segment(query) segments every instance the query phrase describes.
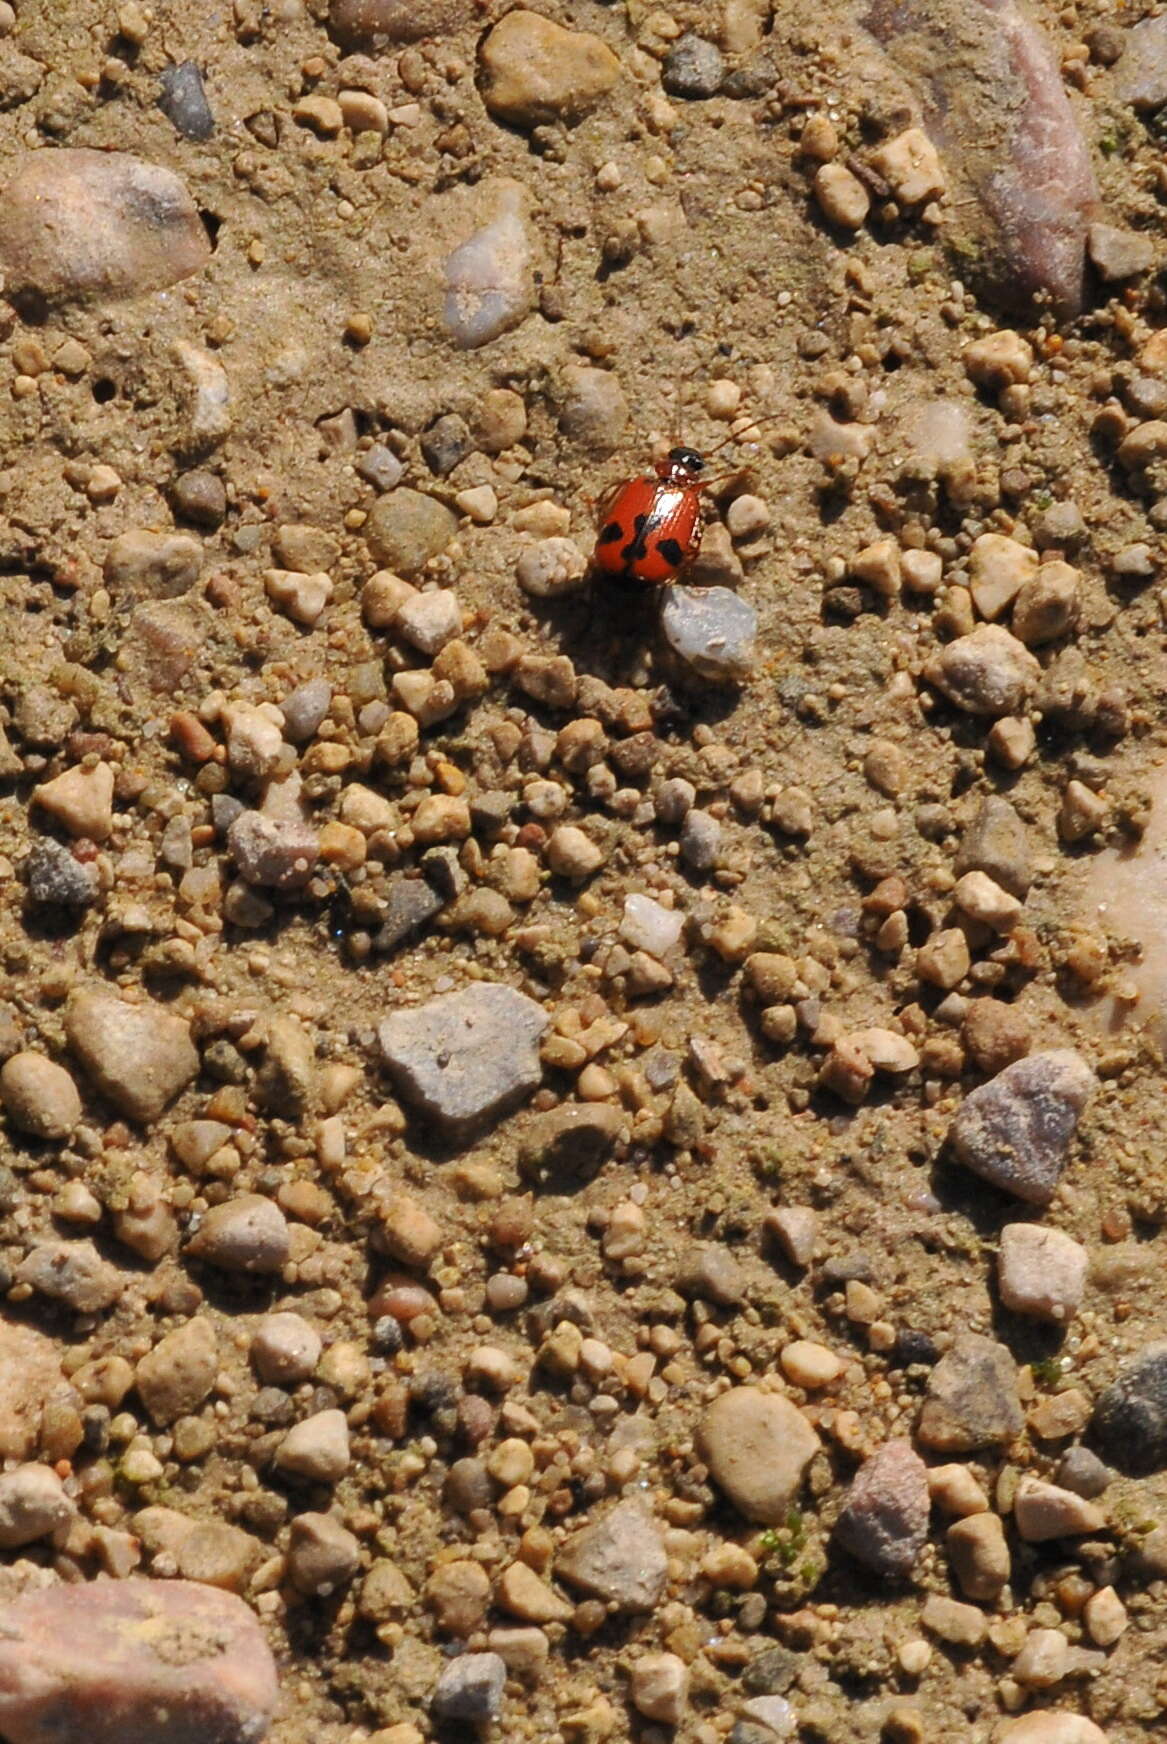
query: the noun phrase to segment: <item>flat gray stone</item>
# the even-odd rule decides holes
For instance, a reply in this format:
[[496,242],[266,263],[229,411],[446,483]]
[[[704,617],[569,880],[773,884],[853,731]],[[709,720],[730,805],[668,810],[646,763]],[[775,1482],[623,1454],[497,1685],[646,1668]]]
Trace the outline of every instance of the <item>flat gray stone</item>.
[[449,1662],[443,1669],[431,1701],[431,1712],[438,1721],[474,1726],[484,1726],[496,1720],[500,1714],[506,1679],[506,1665],[499,1653],[465,1653]]
[[1007,1445],[1020,1434],[1024,1419],[1018,1392],[1016,1364],[1007,1347],[978,1334],[959,1335],[949,1353],[932,1370],[917,1430],[918,1443],[937,1452],[965,1453],[987,1447]]
[[640,1502],[632,1500],[619,1503],[606,1514],[571,1537],[556,1559],[555,1574],[568,1585],[612,1605],[622,1613],[650,1612],[661,1599],[667,1579],[667,1557],[660,1525]]
[[429,1117],[444,1134],[458,1136],[498,1118],[539,1085],[542,1075],[538,1044],[549,1022],[547,1014],[535,1001],[503,983],[480,982],[459,991],[434,998],[419,1008],[394,1011],[380,1024],[379,1039],[386,1066],[402,1096]]
[[1086,1062],[1073,1049],[1057,1049],[1029,1055],[1007,1067],[966,1097],[950,1128],[949,1140],[956,1157],[977,1175],[1027,1203],[1044,1206],[1052,1199],[1064,1167],[1068,1148],[1096,1079]]

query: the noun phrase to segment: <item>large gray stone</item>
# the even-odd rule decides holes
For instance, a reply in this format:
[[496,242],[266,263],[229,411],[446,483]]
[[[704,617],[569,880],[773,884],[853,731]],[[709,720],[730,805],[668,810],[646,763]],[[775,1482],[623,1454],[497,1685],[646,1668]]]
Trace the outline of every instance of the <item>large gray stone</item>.
[[653,1610],[663,1593],[667,1576],[667,1558],[661,1528],[643,1504],[632,1499],[618,1504],[598,1520],[574,1534],[556,1559],[555,1574],[568,1585],[613,1605],[620,1612],[633,1613]]
[[954,1154],[977,1175],[1027,1203],[1044,1206],[1051,1200],[1061,1177],[1069,1145],[1096,1079],[1086,1062],[1071,1048],[1032,1054],[1012,1064],[966,1097],[951,1126],[949,1137]]
[[444,1134],[458,1137],[499,1117],[538,1085],[542,1076],[538,1043],[550,1020],[538,1003],[503,983],[480,982],[459,991],[434,998],[421,1007],[394,1011],[380,1025],[379,1040],[387,1068],[402,1095],[427,1115]]
[[1016,1365],[1006,1346],[980,1335],[969,1333],[958,1336],[951,1351],[933,1368],[917,1431],[917,1441],[932,1451],[962,1453],[992,1446],[1006,1445],[1020,1434],[1024,1419],[1018,1394]]

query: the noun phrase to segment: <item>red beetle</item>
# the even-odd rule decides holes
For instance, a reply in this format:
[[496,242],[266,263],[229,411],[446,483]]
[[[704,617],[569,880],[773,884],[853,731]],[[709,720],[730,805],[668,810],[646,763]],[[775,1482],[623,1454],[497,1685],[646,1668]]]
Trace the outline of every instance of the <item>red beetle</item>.
[[593,555],[594,566],[607,575],[652,585],[668,584],[698,551],[701,534],[704,457],[692,448],[676,447],[654,465],[654,471],[619,485],[606,506]]

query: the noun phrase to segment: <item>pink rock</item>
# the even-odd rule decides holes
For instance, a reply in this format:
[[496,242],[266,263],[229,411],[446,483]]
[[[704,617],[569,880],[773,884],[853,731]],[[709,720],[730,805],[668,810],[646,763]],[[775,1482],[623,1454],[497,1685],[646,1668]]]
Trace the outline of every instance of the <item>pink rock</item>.
[[1005,305],[1023,304],[1040,292],[1047,293],[1058,316],[1071,317],[1081,310],[1085,293],[1086,233],[1099,198],[1088,149],[1061,80],[1057,56],[1041,28],[1017,0],[874,0],[864,22],[911,81],[923,104],[925,124],[953,177],[976,197],[962,200],[959,185],[952,189],[950,226],[963,274]]
[[247,1605],[231,1594],[193,1582],[132,1579],[59,1586],[27,1594],[0,1608],[0,1730],[7,1744],[59,1744],[70,1738],[85,1744],[258,1744],[266,1733],[279,1694],[275,1664],[261,1628]]

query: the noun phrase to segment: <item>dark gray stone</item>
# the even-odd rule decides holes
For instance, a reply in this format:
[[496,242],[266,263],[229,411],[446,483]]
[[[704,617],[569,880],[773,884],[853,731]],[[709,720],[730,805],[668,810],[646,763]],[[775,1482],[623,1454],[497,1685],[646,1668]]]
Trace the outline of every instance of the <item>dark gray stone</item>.
[[1092,1071],[1073,1049],[1057,1049],[1030,1055],[1012,1064],[967,1096],[950,1127],[949,1140],[956,1157],[981,1178],[1029,1204],[1048,1205],[1061,1178],[1069,1145],[1096,1080]]
[[1092,1429],[1105,1455],[1126,1472],[1146,1473],[1167,1466],[1167,1340],[1147,1345],[1123,1369],[1114,1383],[1104,1391],[1097,1403],[1093,1418]]
[[25,861],[24,870],[30,900],[36,905],[79,908],[93,904],[97,895],[97,884],[93,869],[78,862],[67,846],[47,838],[35,844]]
[[206,94],[201,73],[195,61],[186,61],[163,69],[160,80],[161,90],[157,105],[181,134],[188,139],[203,141],[213,137],[215,122]]
[[472,442],[467,424],[459,415],[451,413],[438,418],[432,426],[421,435],[420,442],[421,450],[428,466],[435,475],[443,477],[450,473],[471,450]]
[[373,940],[374,950],[385,953],[392,952],[430,923],[443,908],[443,900],[425,880],[402,877],[393,881],[388,890],[383,921]]
[[952,1349],[932,1370],[916,1436],[921,1445],[938,1452],[969,1452],[986,1447],[1006,1445],[1020,1434],[1024,1420],[1017,1387],[1017,1372],[1013,1357],[1005,1346],[981,1335],[968,1333],[957,1337]]
[[725,71],[724,59],[715,44],[693,33],[685,33],[674,45],[665,58],[662,81],[666,90],[672,95],[688,99],[705,99],[713,96],[720,87]]

